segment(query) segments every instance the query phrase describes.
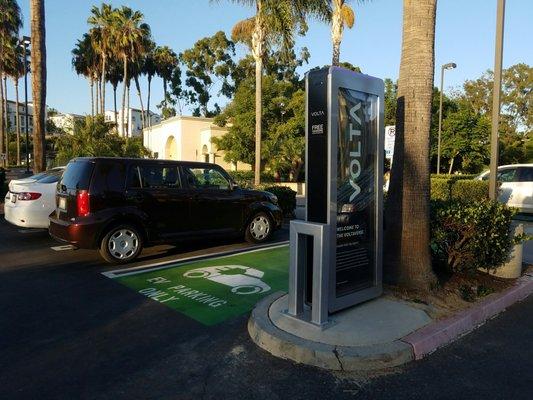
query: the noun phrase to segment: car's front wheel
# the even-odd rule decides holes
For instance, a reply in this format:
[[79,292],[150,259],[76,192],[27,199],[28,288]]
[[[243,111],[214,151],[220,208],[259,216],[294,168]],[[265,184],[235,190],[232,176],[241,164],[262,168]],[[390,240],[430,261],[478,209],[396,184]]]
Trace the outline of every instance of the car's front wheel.
[[100,254],[109,263],[121,264],[129,262],[135,259],[140,254],[143,245],[141,236],[139,232],[135,227],[128,225],[120,225],[110,229],[108,233],[103,238],[100,245]]
[[264,212],[260,212],[252,217],[247,226],[245,232],[245,237],[246,241],[253,243],[262,243],[268,241],[272,235],[274,229],[273,222],[270,216]]

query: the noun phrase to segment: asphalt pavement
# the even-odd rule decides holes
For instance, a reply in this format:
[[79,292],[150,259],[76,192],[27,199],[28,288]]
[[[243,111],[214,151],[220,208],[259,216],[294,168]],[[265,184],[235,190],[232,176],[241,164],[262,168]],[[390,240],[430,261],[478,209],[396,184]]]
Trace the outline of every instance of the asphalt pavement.
[[[473,333],[422,360],[400,368],[369,375],[333,373],[275,358],[254,345],[249,338],[246,329],[248,315],[243,315],[213,326],[205,326],[100,274],[116,268],[103,263],[96,252],[81,250],[54,251],[50,248],[58,245],[49,238],[46,231],[23,231],[0,220],[0,399],[329,399],[529,399],[533,390],[533,297],[517,304]],[[132,267],[213,252],[238,249],[249,245],[236,240],[154,247],[147,250]],[[288,231],[278,231],[275,241],[287,240]]]

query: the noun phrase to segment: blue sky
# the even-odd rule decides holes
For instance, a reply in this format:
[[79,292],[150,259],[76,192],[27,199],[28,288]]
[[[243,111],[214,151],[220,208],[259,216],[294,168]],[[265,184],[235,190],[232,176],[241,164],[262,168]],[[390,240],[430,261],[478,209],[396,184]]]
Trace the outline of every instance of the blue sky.
[[[478,78],[486,69],[493,68],[496,7],[496,0],[438,0],[435,50],[437,71],[442,63],[457,62],[458,68],[446,73],[445,92],[460,88],[465,79]],[[100,2],[76,0],[46,0],[48,84],[47,104],[61,111],[84,114],[90,112],[89,88],[85,79],[76,75],[71,67],[71,51],[76,41],[88,29],[86,21],[91,6]],[[222,30],[229,35],[231,28],[237,21],[252,15],[252,10],[227,1],[211,2],[207,0],[138,0],[134,1],[111,1],[114,6],[126,5],[143,12],[147,23],[151,26],[154,39],[158,44],[170,46],[178,53],[192,46],[196,40]],[[341,60],[360,66],[365,73],[382,78],[397,78],[399,69],[402,15],[402,0],[374,0],[364,5],[359,5],[352,1],[356,14],[356,23],[354,28],[345,32],[341,50]],[[504,47],[504,67],[520,62],[533,64],[533,0],[507,0]],[[311,53],[310,63],[301,72],[315,66],[329,64],[331,59],[331,45],[328,25],[315,21],[309,21],[310,28],[306,36],[297,40],[297,47],[307,46]],[[29,34],[29,0],[19,0],[24,20],[23,34]],[[152,84],[152,104],[158,103],[162,97],[162,82],[155,78]],[[138,106],[138,98],[132,89],[131,106]],[[111,92],[108,88],[107,109],[112,106]],[[10,93],[9,98],[13,98],[13,88],[9,86]],[[146,94],[146,85],[144,81],[143,90]]]

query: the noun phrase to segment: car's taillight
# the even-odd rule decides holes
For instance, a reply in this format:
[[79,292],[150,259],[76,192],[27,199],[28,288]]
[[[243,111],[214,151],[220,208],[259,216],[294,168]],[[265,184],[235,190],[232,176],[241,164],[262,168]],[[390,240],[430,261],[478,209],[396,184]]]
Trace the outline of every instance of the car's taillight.
[[41,197],[42,194],[41,193],[31,192],[22,192],[17,194],[17,200],[24,201],[31,200],[35,200]]
[[82,190],[77,193],[77,215],[82,217],[90,214],[90,207],[89,194],[87,190]]

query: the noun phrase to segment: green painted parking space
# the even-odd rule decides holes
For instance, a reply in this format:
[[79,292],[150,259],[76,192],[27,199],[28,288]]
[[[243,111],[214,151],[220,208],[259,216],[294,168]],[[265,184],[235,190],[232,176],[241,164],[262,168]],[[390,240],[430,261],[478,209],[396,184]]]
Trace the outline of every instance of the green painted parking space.
[[199,322],[206,325],[213,325],[250,311],[261,298],[280,290],[286,291],[288,283],[289,249],[287,245],[250,251],[237,254],[169,265],[161,268],[130,273],[113,277],[118,282]]

